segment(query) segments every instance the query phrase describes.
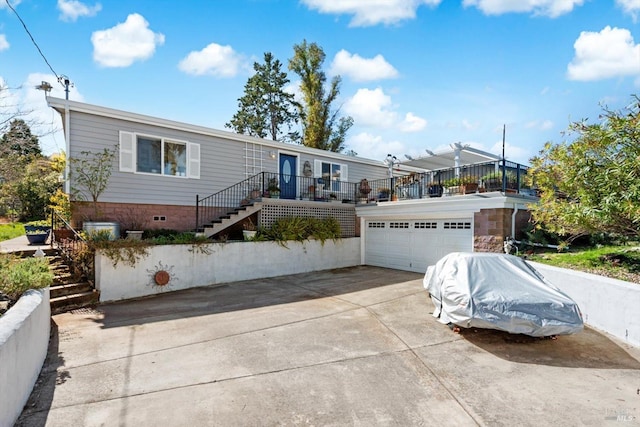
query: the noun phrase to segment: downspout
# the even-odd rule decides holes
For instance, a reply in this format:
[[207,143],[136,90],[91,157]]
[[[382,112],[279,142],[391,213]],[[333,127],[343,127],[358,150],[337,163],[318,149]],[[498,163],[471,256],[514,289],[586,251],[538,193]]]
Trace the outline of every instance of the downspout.
[[65,158],[65,193],[70,196],[70,133],[70,122],[69,105],[68,100],[65,100],[65,117],[64,121],[65,143],[65,151],[66,149]]
[[518,204],[516,203],[514,203],[514,210],[512,214],[511,225],[511,238],[514,239],[516,238],[515,233],[515,228],[516,216],[519,210]]

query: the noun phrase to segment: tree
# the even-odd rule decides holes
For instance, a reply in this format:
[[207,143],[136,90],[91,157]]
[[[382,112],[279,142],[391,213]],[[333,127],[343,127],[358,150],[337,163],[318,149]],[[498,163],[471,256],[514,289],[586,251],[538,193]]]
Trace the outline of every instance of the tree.
[[117,146],[112,149],[105,148],[99,152],[94,152],[84,151],[80,152],[78,157],[70,157],[69,160],[71,167],[71,174],[74,178],[72,182],[79,187],[72,187],[72,193],[77,199],[90,198],[92,202],[94,210],[94,216],[93,220],[98,220],[100,214],[98,206],[98,200],[100,196],[107,188],[113,167],[113,163],[116,156]]
[[16,215],[22,220],[44,219],[46,215],[46,208],[50,186],[48,162],[41,154],[38,138],[32,134],[29,126],[24,120],[13,118],[0,140],[0,214],[7,214]]
[[301,79],[300,85],[303,101],[298,107],[303,129],[303,135],[302,142],[305,146],[337,152],[341,152],[344,148],[344,143],[347,132],[353,124],[353,119],[349,117],[339,117],[339,109],[332,111],[332,104],[338,98],[341,80],[340,76],[336,76],[332,79],[327,91],[325,91],[326,75],[321,69],[325,56],[324,50],[315,43],[308,44],[305,39],[302,44],[294,45],[294,56],[289,62],[289,69],[296,73]]
[[[298,121],[298,116],[294,107],[296,103],[293,94],[288,93],[284,90],[289,81],[286,72],[281,71],[282,63],[273,57],[272,53],[268,52],[264,54],[264,65],[254,61],[253,67],[256,73],[248,79],[244,89],[244,95],[238,99],[238,110],[229,123],[224,124],[228,128],[233,129],[235,132],[263,138],[268,136],[273,140],[287,141],[287,140],[296,142],[299,138],[298,134],[291,131],[292,127]],[[285,125],[288,130],[285,134],[282,129]]]
[[5,157],[12,153],[21,156],[28,156],[32,155],[37,157],[41,157],[41,152],[38,137],[32,134],[29,125],[22,119],[15,119],[10,122],[9,128],[0,140],[0,156]]
[[640,237],[640,99],[634,96],[634,102],[622,111],[612,111],[605,108],[599,124],[592,124],[582,121],[570,124],[569,134],[577,134],[575,141],[558,144],[547,143],[539,155],[533,158],[528,174],[531,181],[541,192],[541,200],[531,208],[536,227],[568,237],[569,242],[580,236],[596,233],[607,233],[624,236]]

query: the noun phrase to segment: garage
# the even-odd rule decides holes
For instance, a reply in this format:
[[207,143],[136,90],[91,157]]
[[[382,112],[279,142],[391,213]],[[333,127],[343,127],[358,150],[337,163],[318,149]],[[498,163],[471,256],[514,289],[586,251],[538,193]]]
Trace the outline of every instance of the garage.
[[364,221],[364,263],[368,265],[425,273],[427,266],[434,264],[443,256],[451,252],[473,252],[473,218],[431,219],[400,219],[368,220]]

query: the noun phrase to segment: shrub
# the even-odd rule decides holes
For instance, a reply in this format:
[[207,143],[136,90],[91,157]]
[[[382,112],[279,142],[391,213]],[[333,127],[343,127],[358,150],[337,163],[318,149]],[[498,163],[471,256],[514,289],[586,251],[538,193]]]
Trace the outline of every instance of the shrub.
[[40,289],[50,286],[53,282],[53,275],[50,270],[48,260],[44,258],[31,258],[21,259],[14,256],[6,255],[0,256],[0,270],[4,271],[0,278],[0,292],[6,295],[12,300],[16,300],[25,292],[30,289]]

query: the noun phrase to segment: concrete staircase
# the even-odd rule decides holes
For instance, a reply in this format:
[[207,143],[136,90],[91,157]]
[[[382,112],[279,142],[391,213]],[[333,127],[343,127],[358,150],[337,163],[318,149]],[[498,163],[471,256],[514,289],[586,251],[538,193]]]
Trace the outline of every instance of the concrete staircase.
[[50,302],[52,314],[60,313],[97,304],[99,300],[99,292],[94,289],[93,285],[78,274],[73,273],[70,268],[59,255],[48,256],[51,270],[54,274],[54,282],[50,289]]
[[251,204],[238,207],[208,224],[206,224],[203,228],[204,235],[208,237],[214,237],[225,230],[261,210],[263,204],[260,202],[255,202]]

